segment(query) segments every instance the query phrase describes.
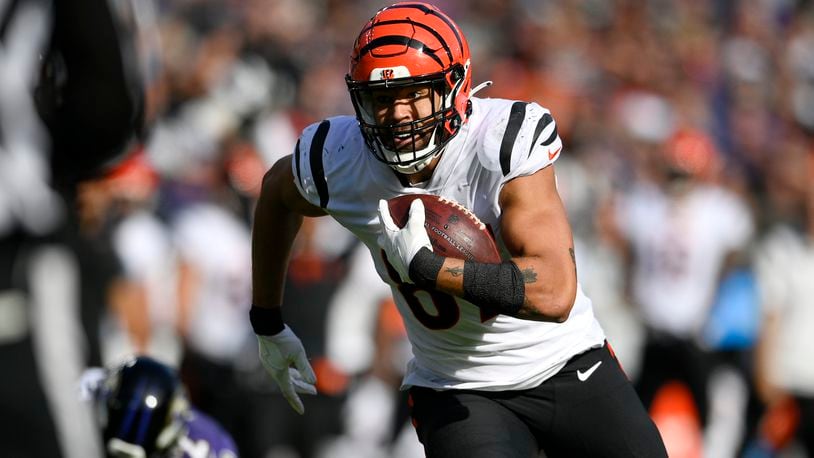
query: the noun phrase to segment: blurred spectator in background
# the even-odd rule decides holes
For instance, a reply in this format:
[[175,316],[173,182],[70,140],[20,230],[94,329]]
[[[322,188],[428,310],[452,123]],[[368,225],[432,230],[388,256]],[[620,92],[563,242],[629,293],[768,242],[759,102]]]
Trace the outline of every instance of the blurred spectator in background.
[[111,241],[113,198],[106,182],[101,179],[88,179],[78,183],[74,210],[68,217],[69,238],[66,240],[76,253],[81,280],[80,295],[79,299],[84,312],[83,316],[89,337],[90,363],[101,364],[100,320],[108,311],[108,305],[116,309],[126,300],[130,289],[122,277],[122,267],[119,259],[113,250]]
[[155,213],[157,197],[158,176],[148,162],[144,153],[137,150],[104,178],[115,204],[115,221],[112,236],[113,248],[121,261],[129,290],[125,302],[119,304],[103,323],[103,363],[111,365],[132,354],[148,354],[175,367],[180,363],[181,351],[176,323],[178,318],[177,255],[167,226]]
[[667,381],[677,380],[686,384],[692,394],[702,427],[706,426],[710,410],[709,385],[714,363],[710,349],[702,339],[704,326],[708,320],[719,282],[733,266],[744,263],[754,229],[751,210],[741,197],[720,185],[721,157],[710,137],[697,129],[685,128],[674,132],[664,144],[640,144],[641,157],[635,182],[619,196],[617,203],[619,229],[629,244],[631,264],[630,294],[639,311],[646,329],[642,363],[637,380],[637,390],[648,407]]
[[213,419],[189,404],[179,377],[174,369],[146,356],[130,357],[110,369],[90,368],[84,373],[80,383],[80,395],[94,406],[105,447],[105,457],[117,458],[237,458],[237,449],[230,435]]
[[768,456],[781,451],[795,440],[808,456],[814,456],[814,369],[811,364],[810,349],[814,347],[814,282],[814,186],[814,159],[808,145],[798,136],[793,136],[783,153],[769,164],[767,175],[767,198],[765,210],[773,213],[759,249],[756,263],[762,294],[763,326],[757,360],[756,379],[760,394],[768,409],[752,456]]
[[0,387],[0,440],[8,456],[100,456],[99,439],[92,426],[90,409],[80,404],[71,391],[85,365],[100,363],[99,322],[108,300],[108,282],[115,273],[115,267],[97,276],[111,264],[97,264],[85,242],[96,247],[95,237],[104,217],[88,206],[99,196],[93,184],[79,185],[80,181],[96,175],[126,151],[126,146],[140,127],[143,93],[139,74],[134,64],[133,33],[105,0],[4,2],[0,7],[0,183],[0,348],[0,363],[5,368]]
[[250,233],[247,224],[240,216],[234,194],[227,185],[225,169],[220,162],[200,161],[186,165],[184,176],[172,182],[167,199],[173,206],[169,223],[173,245],[177,253],[178,303],[176,326],[184,345],[181,361],[181,376],[189,391],[190,400],[203,411],[217,418],[238,442],[238,447],[243,447],[246,413],[249,406],[249,395],[239,383],[235,365],[239,354],[244,351],[251,335],[251,330],[244,318],[250,298]]

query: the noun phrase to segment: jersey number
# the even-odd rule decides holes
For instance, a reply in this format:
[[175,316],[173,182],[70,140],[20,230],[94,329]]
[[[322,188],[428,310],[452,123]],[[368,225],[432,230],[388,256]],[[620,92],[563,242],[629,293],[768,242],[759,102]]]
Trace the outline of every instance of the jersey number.
[[[383,250],[381,255],[391,280],[397,284],[396,288],[403,297],[417,320],[428,329],[441,330],[452,328],[460,319],[460,307],[455,297],[441,292],[422,289],[413,284],[402,282],[399,275],[395,269],[389,262]],[[485,322],[495,317],[499,313],[488,309],[480,308],[480,322]],[[422,303],[421,296],[428,297],[436,310],[436,314],[429,313]]]

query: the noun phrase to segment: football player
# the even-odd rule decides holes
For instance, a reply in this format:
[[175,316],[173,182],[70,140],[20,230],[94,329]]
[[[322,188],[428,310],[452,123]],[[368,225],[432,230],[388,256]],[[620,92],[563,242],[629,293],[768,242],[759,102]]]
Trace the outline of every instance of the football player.
[[95,402],[104,439],[106,456],[124,458],[171,457],[208,458],[228,458],[238,456],[236,447],[232,438],[215,420],[190,406],[185,396],[178,374],[170,367],[150,357],[138,356],[127,360],[113,370],[94,368],[86,371],[80,384],[85,397]]
[[[555,184],[554,163],[563,150],[552,113],[534,102],[473,98],[472,70],[467,40],[457,25],[434,5],[404,1],[382,9],[366,23],[354,43],[346,81],[356,115],[332,117],[305,128],[293,153],[277,162],[266,175],[255,214],[253,248],[253,306],[249,315],[259,341],[260,359],[296,411],[305,411],[297,393],[315,393],[315,377],[299,339],[283,321],[281,297],[288,256],[303,216],[330,215],[356,235],[370,251],[381,279],[390,285],[414,352],[401,386],[410,393],[413,420],[428,457],[538,456],[541,449],[550,457],[566,456],[647,457],[667,456],[661,438],[607,344],[605,336],[577,282],[571,231]],[[386,200],[402,194],[432,193],[460,202],[493,228],[504,262],[491,264],[447,258],[435,254],[423,226],[424,210],[420,199],[412,203],[409,222],[401,230],[392,223]]]

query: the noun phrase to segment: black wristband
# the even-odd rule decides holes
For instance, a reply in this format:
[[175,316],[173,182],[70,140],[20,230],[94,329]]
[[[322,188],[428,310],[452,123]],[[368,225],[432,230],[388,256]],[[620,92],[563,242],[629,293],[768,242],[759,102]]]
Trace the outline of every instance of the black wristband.
[[257,335],[269,336],[277,334],[285,328],[285,324],[282,317],[281,306],[270,308],[252,305],[250,311],[250,320],[252,328]]
[[525,299],[525,285],[522,273],[517,265],[510,260],[499,264],[490,264],[471,261],[465,261],[464,265],[463,288],[463,298],[479,307],[488,306],[496,309],[506,315],[515,316],[522,306]]
[[409,266],[409,277],[417,286],[427,289],[435,289],[438,276],[444,261],[444,257],[439,255],[424,247],[419,250],[413,258]]

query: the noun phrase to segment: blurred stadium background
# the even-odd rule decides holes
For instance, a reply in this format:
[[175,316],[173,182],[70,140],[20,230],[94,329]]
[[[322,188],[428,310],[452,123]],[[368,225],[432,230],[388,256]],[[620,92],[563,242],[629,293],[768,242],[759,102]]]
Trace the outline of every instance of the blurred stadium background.
[[[69,225],[74,236],[59,243],[70,255],[62,275],[44,268],[32,274],[47,310],[36,310],[5,281],[0,288],[0,435],[53,435],[65,456],[88,457],[97,453],[90,409],[71,399],[73,384],[84,367],[114,364],[130,353],[147,353],[179,369],[193,403],[225,425],[246,457],[422,457],[397,387],[409,351],[398,316],[365,256],[346,231],[327,220],[307,220],[297,243],[288,279],[284,314],[303,341],[317,373],[320,396],[305,398],[306,416],[295,415],[260,368],[249,322],[251,215],[263,174],[277,158],[292,152],[300,129],[325,117],[353,112],[344,82],[352,41],[365,21],[387,2],[322,0],[109,0],[123,35],[131,38],[135,51],[126,65],[143,82],[144,121],[115,163],[96,176],[81,180],[65,202],[41,201],[22,217],[0,204],[0,235],[6,245],[19,247],[16,225],[39,237]],[[556,165],[559,185],[574,229],[579,277],[628,375],[645,391],[672,457],[810,456],[814,430],[814,331],[814,3],[802,0],[572,0],[441,0],[434,2],[459,23],[472,47],[474,83],[495,82],[477,96],[531,100],[551,109],[566,147]],[[0,202],[41,192],[34,182],[13,182],[10,162],[0,162]],[[19,144],[9,140],[17,105],[2,111],[5,141],[0,156],[8,161]],[[45,405],[15,411],[13,398],[43,385]],[[80,296],[75,309],[60,310],[48,299],[67,294]],[[20,68],[2,64],[2,90],[10,90]],[[12,348],[33,340],[35,362],[14,355]],[[686,398],[698,382],[710,401],[704,405]],[[30,149],[49,150],[35,131],[28,139]],[[0,456],[51,456],[36,452],[6,455],[0,442]],[[26,370],[40,379],[6,377]],[[8,33],[2,44],[8,58],[12,49]],[[90,125],[81,135],[92,139],[96,133]]]

